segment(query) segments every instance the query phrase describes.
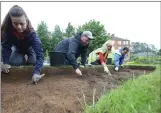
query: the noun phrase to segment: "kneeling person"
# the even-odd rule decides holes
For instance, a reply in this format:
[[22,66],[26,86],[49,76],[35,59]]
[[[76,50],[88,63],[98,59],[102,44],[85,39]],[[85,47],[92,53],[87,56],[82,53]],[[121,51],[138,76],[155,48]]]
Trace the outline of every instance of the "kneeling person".
[[89,43],[90,40],[93,39],[92,33],[89,31],[84,31],[82,34],[82,32],[77,34],[77,35],[71,38],[69,38],[65,39],[60,42],[59,43],[55,48],[54,51],[56,52],[60,52],[65,53],[65,61],[67,65],[72,65],[75,70],[76,74],[81,75],[82,75],[82,73],[79,68],[79,66],[77,62],[77,59],[80,55],[82,60],[81,62],[83,66],[84,65],[85,66],[86,61],[87,57],[86,54],[87,56],[87,51]]
[[102,65],[104,67],[104,71],[110,75],[111,75],[111,74],[106,64],[108,58],[108,54],[111,53],[112,49],[112,41],[110,40],[108,41],[106,41],[102,46],[102,47],[97,49],[93,51],[89,54],[88,64],[91,65]]
[[118,71],[120,66],[123,66],[123,61],[124,63],[125,56],[129,51],[130,50],[126,47],[125,47],[122,49],[117,50],[114,54],[114,61],[115,71]]
[[[24,65],[25,63],[29,64],[27,65],[34,65],[35,67],[35,69],[32,77],[32,81],[34,82],[38,82],[41,78],[40,73],[41,69],[43,66],[44,56],[43,49],[41,45],[41,42],[36,32],[32,26],[30,21],[27,16],[25,12],[20,6],[16,5],[12,7],[6,16],[2,24],[1,30],[2,36],[1,35],[2,40],[2,44],[1,42],[2,48],[2,56],[3,64],[1,64],[2,68],[2,70],[4,73],[8,73],[11,66],[17,66]],[[29,56],[28,57],[26,62],[25,61],[25,55]]]

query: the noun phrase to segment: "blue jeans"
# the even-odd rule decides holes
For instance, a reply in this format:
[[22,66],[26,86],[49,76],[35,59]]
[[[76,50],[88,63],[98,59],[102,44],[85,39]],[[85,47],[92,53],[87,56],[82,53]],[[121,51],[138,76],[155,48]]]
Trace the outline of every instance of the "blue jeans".
[[[29,65],[35,65],[36,63],[36,54],[31,46],[27,51],[23,52],[20,51],[20,50],[13,46],[12,48],[12,52],[10,58],[9,64],[12,66],[17,66],[26,65],[24,64]],[[27,61],[25,61],[25,56],[26,54],[28,58],[27,57]]]

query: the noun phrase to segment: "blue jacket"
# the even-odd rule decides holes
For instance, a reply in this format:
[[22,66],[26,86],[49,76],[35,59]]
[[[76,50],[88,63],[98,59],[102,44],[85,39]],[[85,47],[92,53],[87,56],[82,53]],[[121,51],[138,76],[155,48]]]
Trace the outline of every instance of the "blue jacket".
[[25,51],[27,51],[29,47],[32,47],[36,54],[36,63],[35,67],[34,74],[40,74],[41,69],[43,65],[44,59],[44,55],[43,50],[41,46],[41,42],[35,31],[32,31],[28,33],[26,37],[22,40],[19,39],[11,33],[9,32],[5,34],[1,43],[2,47],[2,59],[4,64],[9,64],[9,62],[10,56],[12,52],[11,47],[14,46],[19,49],[22,53]]
[[82,65],[85,65],[87,57],[87,50],[88,46],[84,47],[82,45],[81,38],[81,34],[83,33],[79,33],[74,37],[65,39],[58,43],[59,44],[55,47],[54,51],[57,52],[61,52],[66,54],[66,58],[70,65],[71,64],[75,70],[76,69],[80,66],[77,63],[77,58],[81,55],[82,62],[81,60]]
[[119,49],[116,53],[115,51],[114,58],[114,63],[115,67],[118,67],[123,64],[125,57],[124,53],[123,55],[122,53],[122,49]]

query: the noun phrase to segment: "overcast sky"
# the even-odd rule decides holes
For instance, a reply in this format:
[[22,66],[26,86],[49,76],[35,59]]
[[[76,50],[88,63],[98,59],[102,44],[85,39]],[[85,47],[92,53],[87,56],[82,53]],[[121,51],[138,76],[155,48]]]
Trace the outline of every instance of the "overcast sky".
[[134,41],[145,42],[149,44],[154,44],[159,50],[160,46],[160,3],[158,2],[2,2],[1,5],[1,23],[11,7],[14,5],[18,5],[20,6],[25,10],[35,29],[37,29],[37,25],[42,21],[45,21],[48,25],[48,27],[49,31],[53,31],[55,25],[60,25],[61,29],[65,29],[67,26],[68,22],[71,22],[74,27],[76,27],[83,24],[91,19],[94,19],[101,22],[105,27],[107,33],[113,33],[118,37],[122,38],[126,38],[132,41]]

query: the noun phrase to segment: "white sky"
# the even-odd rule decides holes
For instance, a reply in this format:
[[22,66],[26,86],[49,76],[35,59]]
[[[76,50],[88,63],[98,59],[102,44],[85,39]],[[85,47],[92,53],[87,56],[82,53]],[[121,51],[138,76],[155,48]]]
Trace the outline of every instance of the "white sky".
[[83,24],[91,19],[94,19],[101,22],[105,27],[105,28],[108,33],[114,33],[116,37],[117,36],[121,38],[125,38],[129,39],[133,41],[145,42],[149,44],[154,44],[159,50],[160,46],[160,3],[158,2],[2,2],[1,5],[1,23],[11,7],[14,5],[18,5],[20,6],[25,10],[35,29],[37,29],[37,25],[42,21],[44,21],[48,24],[49,31],[53,31],[55,25],[60,25],[61,29],[65,29],[67,26],[68,22],[71,22],[74,27],[76,27]]

